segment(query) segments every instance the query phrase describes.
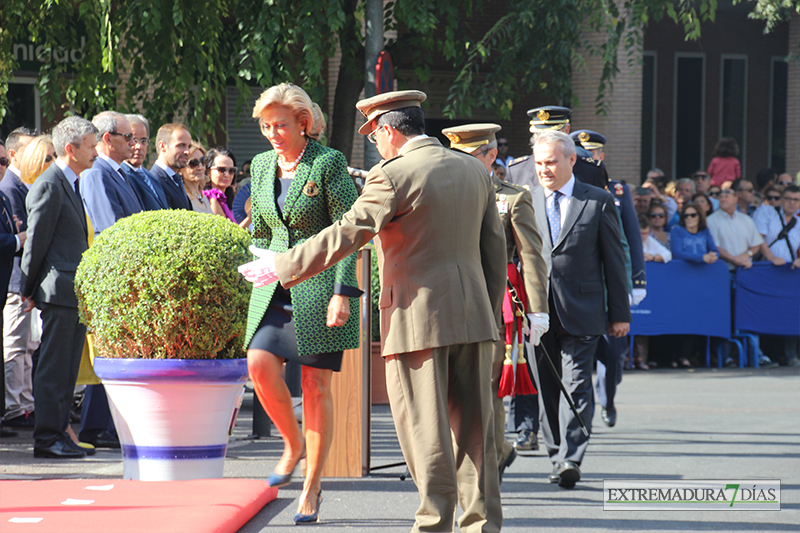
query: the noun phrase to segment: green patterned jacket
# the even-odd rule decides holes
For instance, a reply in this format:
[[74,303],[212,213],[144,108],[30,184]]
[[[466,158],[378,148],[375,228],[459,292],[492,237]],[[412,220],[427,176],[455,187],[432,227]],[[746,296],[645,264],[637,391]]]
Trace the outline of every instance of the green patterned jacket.
[[[307,148],[299,164],[287,196],[282,219],[276,208],[275,179],[277,168],[277,153],[273,150],[259,154],[252,160],[251,171],[252,181],[251,198],[253,225],[253,245],[280,253],[303,242],[342,217],[350,208],[358,196],[355,186],[347,171],[347,165],[343,154],[309,139]],[[299,355],[305,355],[357,348],[359,344],[359,307],[357,298],[351,298],[351,316],[344,326],[331,328],[326,325],[327,307],[336,287],[342,285],[357,288],[356,268],[356,253],[337,264],[291,289]],[[253,289],[250,301],[247,329],[244,345],[247,348],[268,307],[276,287],[276,282],[267,286]]]

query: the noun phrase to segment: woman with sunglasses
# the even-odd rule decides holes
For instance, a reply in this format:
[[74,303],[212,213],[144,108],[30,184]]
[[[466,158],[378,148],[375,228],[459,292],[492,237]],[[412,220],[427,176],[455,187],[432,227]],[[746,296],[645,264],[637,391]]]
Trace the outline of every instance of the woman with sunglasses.
[[667,209],[663,204],[659,203],[651,204],[651,205],[648,215],[650,226],[650,233],[657,241],[668,249],[670,249],[670,234],[666,231],[667,219]]
[[[306,476],[294,521],[299,524],[317,522],[321,503],[321,475],[333,440],[333,398],[331,388],[332,374],[340,370],[345,349],[356,348],[359,344],[358,286],[355,273],[356,257],[352,255],[306,281],[287,290],[277,282],[253,289],[245,341],[250,375],[258,398],[284,440],[283,454],[268,481],[272,487],[291,483],[292,474],[302,457],[307,457]],[[253,246],[279,252],[305,241],[342,218],[357,199],[357,190],[348,173],[344,154],[318,143],[326,125],[321,110],[299,86],[283,83],[263,91],[252,112],[273,149],[255,156],[251,167],[253,235]],[[292,408],[290,393],[281,375],[284,363],[290,360],[302,364],[303,429],[298,423]]]
[[705,214],[702,208],[696,203],[689,203],[682,209],[678,225],[671,230],[671,239],[673,258],[692,262],[712,264],[718,260],[719,252],[707,227]]
[[190,153],[188,162],[186,166],[178,170],[183,182],[185,191],[191,203],[191,206],[194,211],[203,213],[214,214],[209,201],[203,193],[203,189],[207,182],[206,167],[206,150],[202,145],[196,142],[192,142],[189,151]]
[[[203,193],[210,202],[211,211],[217,215],[225,216],[234,223],[238,223],[231,210],[234,193],[232,185],[239,169],[235,165],[234,155],[227,149],[218,147],[208,151],[205,161],[207,174],[209,181]],[[238,224],[241,228],[247,228],[250,224],[252,218],[248,217]]]
[[56,154],[52,140],[49,135],[42,135],[33,139],[26,148],[20,163],[20,177],[21,181],[30,186],[55,160]]
[[781,203],[781,196],[782,188],[777,185],[769,185],[764,192],[764,201],[762,206],[779,207]]

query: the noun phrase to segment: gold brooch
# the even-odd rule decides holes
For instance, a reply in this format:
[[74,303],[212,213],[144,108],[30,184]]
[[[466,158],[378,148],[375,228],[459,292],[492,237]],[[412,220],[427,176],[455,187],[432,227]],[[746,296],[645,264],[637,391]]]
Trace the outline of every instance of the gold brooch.
[[537,114],[537,118],[541,121],[543,122],[547,121],[550,117],[550,115],[547,111],[543,110],[539,110]]
[[319,193],[319,188],[315,182],[309,181],[303,188],[303,192],[306,196],[311,197],[316,197]]
[[586,132],[585,131],[579,133],[578,138],[582,143],[590,140],[590,135]]
[[459,143],[461,139],[460,136],[454,133],[446,133],[445,135],[451,142],[455,144]]

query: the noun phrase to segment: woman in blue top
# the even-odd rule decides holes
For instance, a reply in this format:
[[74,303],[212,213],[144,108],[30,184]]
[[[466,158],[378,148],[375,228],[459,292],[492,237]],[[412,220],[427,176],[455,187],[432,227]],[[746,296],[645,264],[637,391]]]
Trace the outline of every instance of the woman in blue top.
[[705,212],[697,203],[691,203],[684,206],[680,214],[678,225],[672,228],[670,236],[671,248],[673,259],[680,259],[698,263],[703,262],[709,264],[716,262],[719,256],[718,250],[707,227]]

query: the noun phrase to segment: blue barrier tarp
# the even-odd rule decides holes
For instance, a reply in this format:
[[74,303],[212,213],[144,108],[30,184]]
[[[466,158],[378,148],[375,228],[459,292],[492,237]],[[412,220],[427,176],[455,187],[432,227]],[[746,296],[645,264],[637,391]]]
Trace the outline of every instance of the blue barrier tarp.
[[777,267],[765,262],[757,262],[749,269],[738,269],[736,276],[735,307],[735,327],[739,330],[761,334],[800,336],[800,269],[791,269],[789,265]]
[[722,260],[710,265],[690,263],[680,260],[674,260],[666,264],[651,262],[646,263],[647,283],[647,296],[640,304],[631,308],[632,318],[631,335],[694,334],[698,335],[730,338],[731,330],[730,274],[726,265]]

